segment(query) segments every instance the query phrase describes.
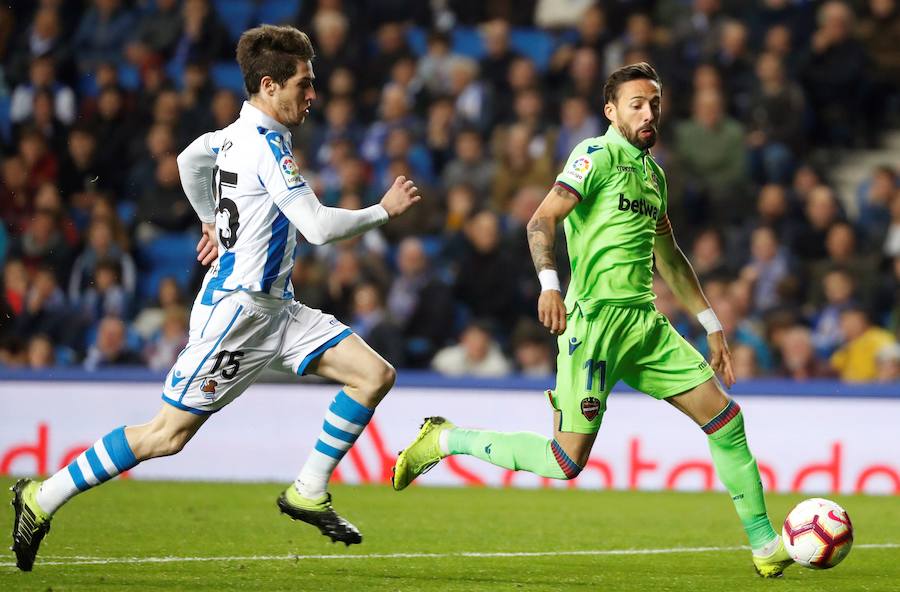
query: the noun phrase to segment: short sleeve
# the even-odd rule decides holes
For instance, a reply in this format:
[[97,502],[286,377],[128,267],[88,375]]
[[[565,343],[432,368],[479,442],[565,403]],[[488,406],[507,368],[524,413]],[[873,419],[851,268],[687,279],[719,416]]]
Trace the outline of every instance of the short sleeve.
[[293,156],[290,146],[282,134],[276,131],[268,131],[265,135],[266,148],[261,155],[258,165],[258,175],[265,188],[277,204],[282,203],[292,194],[299,194],[311,191],[301,174]]
[[603,181],[609,158],[607,149],[599,143],[581,142],[571,153],[562,172],[557,176],[555,184],[570,192],[580,200],[590,197]]

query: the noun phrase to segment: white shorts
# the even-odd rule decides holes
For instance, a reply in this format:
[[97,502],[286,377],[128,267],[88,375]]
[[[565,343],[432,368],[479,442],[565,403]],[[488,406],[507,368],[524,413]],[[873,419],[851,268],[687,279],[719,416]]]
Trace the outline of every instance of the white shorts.
[[198,297],[191,312],[189,341],[166,377],[162,399],[177,408],[201,415],[209,414],[219,410],[235,399],[253,383],[262,370],[267,367],[303,376],[309,364],[353,332],[333,316],[292,301],[286,302],[235,291],[212,306],[201,304]]

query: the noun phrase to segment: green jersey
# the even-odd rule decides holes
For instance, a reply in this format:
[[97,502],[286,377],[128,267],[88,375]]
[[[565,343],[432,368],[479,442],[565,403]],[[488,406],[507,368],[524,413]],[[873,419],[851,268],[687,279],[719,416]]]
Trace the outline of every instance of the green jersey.
[[631,144],[611,125],[605,135],[581,141],[572,152],[562,173],[557,178],[556,183],[579,198],[579,203],[565,220],[564,225],[572,271],[571,280],[565,299],[567,310],[571,311],[577,301],[583,308],[592,309],[605,303],[624,306],[651,302],[655,297],[652,289],[654,240],[657,233],[668,232],[667,195],[664,173],[647,150],[640,150]]

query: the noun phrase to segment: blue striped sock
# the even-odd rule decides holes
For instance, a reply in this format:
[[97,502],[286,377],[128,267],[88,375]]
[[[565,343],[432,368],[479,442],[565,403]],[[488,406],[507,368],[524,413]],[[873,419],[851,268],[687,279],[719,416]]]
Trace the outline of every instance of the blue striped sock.
[[65,467],[42,483],[37,495],[38,504],[45,511],[51,514],[75,495],[105,482],[119,474],[132,468],[138,464],[125,435],[125,427],[123,426],[114,430],[99,440]]
[[302,469],[295,483],[298,491],[306,498],[316,499],[324,495],[331,475],[339,462],[354,443],[373,415],[375,409],[370,409],[349,397],[342,389],[332,402],[324,419],[323,426],[314,448]]

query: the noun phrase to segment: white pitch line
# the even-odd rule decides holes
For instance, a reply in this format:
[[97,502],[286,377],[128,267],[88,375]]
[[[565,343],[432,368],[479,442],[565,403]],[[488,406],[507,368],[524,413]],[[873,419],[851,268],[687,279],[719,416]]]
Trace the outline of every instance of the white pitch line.
[[[727,547],[683,547],[648,549],[618,549],[529,552],[471,552],[423,553],[357,554],[296,555],[250,556],[188,557],[136,557],[104,558],[84,556],[63,557],[59,556],[48,556],[49,561],[38,560],[36,566],[65,566],[127,564],[150,564],[192,562],[245,562],[268,561],[333,560],[362,559],[406,559],[429,558],[436,559],[462,557],[467,558],[501,558],[575,556],[614,556],[717,552],[726,552],[748,550],[747,546],[731,546]],[[900,543],[883,543],[881,544],[862,544],[854,545],[853,549],[877,549],[900,548]],[[0,563],[0,567],[15,567],[14,563]]]

